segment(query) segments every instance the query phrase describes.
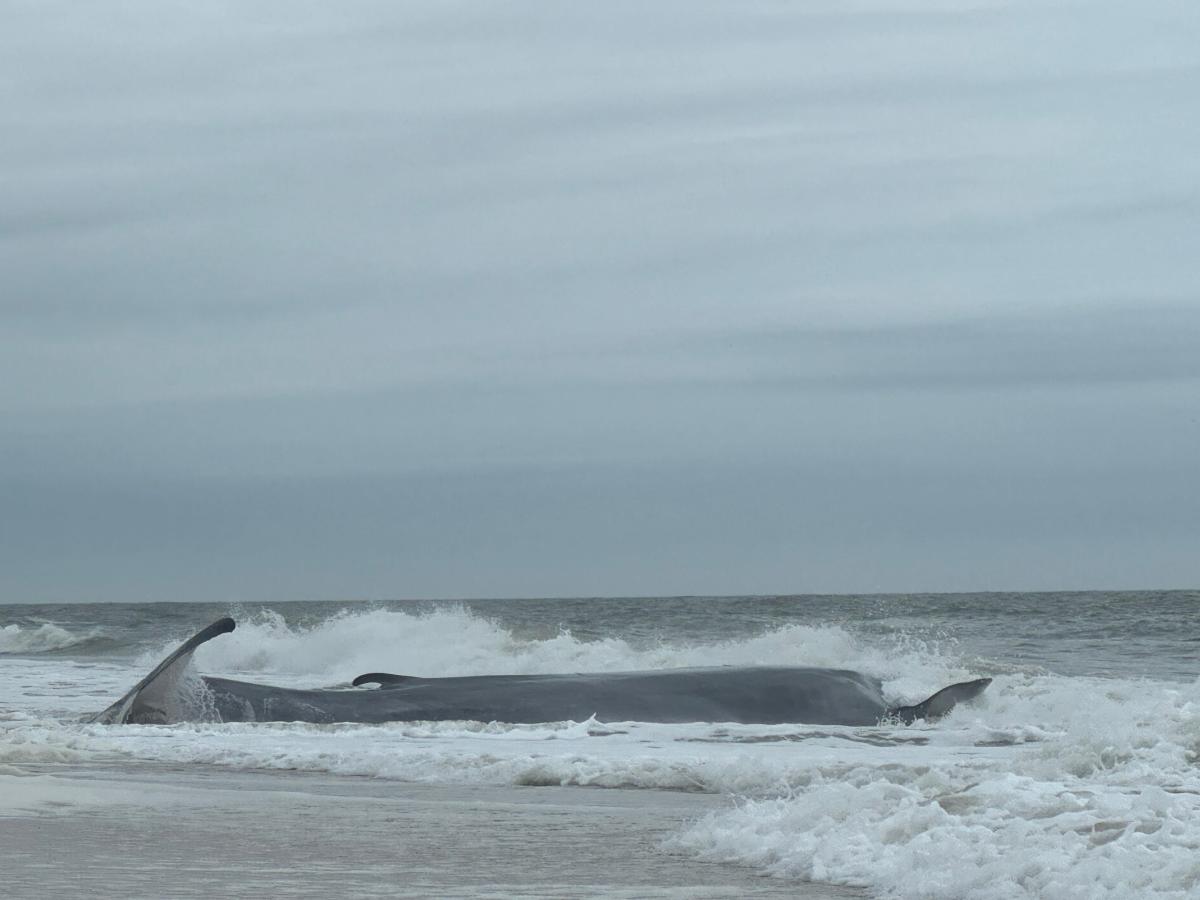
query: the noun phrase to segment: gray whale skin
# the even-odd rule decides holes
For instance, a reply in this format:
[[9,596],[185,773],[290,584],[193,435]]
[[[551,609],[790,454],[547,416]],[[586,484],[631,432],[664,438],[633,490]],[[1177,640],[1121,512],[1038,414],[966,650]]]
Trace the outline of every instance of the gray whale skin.
[[850,670],[803,667],[714,667],[607,673],[477,676],[430,678],[374,673],[359,675],[351,689],[298,690],[208,676],[193,677],[187,672],[192,652],[204,642],[235,629],[233,619],[223,617],[182,644],[115,704],[90,718],[90,722],[161,724],[184,721],[337,722],[372,723],[427,720],[467,720],[531,723],[597,718],[602,721],[685,722],[785,723],[872,726],[891,718],[905,723],[942,717],[959,702],[975,699],[990,683],[989,677],[953,685],[912,706],[891,706],[883,699],[879,680]]

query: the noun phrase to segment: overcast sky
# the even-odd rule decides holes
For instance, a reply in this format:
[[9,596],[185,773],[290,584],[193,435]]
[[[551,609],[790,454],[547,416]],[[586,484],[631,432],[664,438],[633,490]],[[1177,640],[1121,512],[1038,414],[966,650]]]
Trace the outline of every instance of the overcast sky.
[[85,5],[41,1],[0,4],[0,602],[622,595],[1200,587],[1200,10],[1193,0],[1116,0],[493,3],[133,2]]

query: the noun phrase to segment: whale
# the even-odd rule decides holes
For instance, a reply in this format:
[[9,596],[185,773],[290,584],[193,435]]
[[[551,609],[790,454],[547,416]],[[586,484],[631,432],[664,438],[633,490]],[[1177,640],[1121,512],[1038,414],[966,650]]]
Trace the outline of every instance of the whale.
[[951,685],[912,706],[887,703],[878,678],[848,669],[787,666],[738,666],[585,673],[462,676],[433,678],[378,672],[360,674],[349,686],[321,689],[295,689],[193,673],[190,656],[201,645],[236,628],[233,618],[223,618],[206,627],[182,644],[115,703],[87,720],[99,724],[168,724],[193,721],[234,722],[371,723],[460,720],[528,724],[565,721],[680,723],[700,722],[873,726],[889,722],[936,721],[958,704],[975,699],[992,681],[987,677]]

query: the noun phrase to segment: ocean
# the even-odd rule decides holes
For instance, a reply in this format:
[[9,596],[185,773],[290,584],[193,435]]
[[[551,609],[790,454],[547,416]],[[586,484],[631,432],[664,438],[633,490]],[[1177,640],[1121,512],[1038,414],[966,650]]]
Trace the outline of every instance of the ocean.
[[[1178,898],[1200,896],[1200,637],[1195,626],[1200,591],[918,595],[539,599],[369,603],[0,605],[0,864],[0,894],[82,893],[90,871],[117,896],[194,896],[253,889],[270,896],[321,896],[333,887],[361,896],[880,896],[902,898]],[[936,723],[868,727],[600,722],[412,722],[380,726],[255,723],[106,726],[81,721],[119,697],[180,641],[223,614],[236,618],[238,629],[199,648],[192,663],[201,672],[290,686],[341,686],[366,670],[425,675],[611,671],[696,666],[808,665],[853,668],[882,678],[888,700],[916,702],[948,683],[986,675],[995,680],[982,699]],[[217,853],[226,876],[155,875],[108,852],[113,830],[86,823],[119,822],[127,854],[167,845]],[[256,853],[298,852],[295,841],[273,844],[270,836],[304,834],[303,861],[264,867]],[[371,847],[396,846],[348,873],[356,834]],[[68,845],[89,865],[62,865]]]

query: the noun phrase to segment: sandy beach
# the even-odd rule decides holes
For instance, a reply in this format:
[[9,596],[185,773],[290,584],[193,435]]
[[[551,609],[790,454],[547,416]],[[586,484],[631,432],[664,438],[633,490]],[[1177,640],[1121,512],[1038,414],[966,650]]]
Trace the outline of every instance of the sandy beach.
[[169,898],[254,896],[305,897],[573,898],[578,897],[663,898],[849,898],[866,896],[855,890],[777,880],[738,866],[701,862],[663,848],[663,839],[682,824],[731,801],[717,795],[550,787],[477,787],[399,784],[377,780],[283,772],[249,772],[153,765],[120,768],[90,765],[10,769],[0,776],[0,859],[7,898],[78,897]]

